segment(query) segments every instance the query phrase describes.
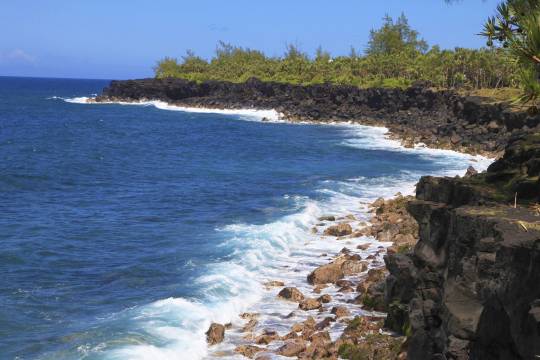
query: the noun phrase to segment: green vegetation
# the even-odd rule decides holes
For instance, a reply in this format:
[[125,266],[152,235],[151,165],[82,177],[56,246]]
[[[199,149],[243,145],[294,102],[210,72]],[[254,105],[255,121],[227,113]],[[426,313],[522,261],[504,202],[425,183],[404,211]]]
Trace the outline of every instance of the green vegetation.
[[368,294],[364,294],[361,299],[362,303],[366,309],[368,309],[378,311],[385,311],[386,307],[384,301],[384,299],[380,296],[371,296]]
[[409,252],[412,250],[413,246],[412,244],[400,244],[402,245],[398,245],[397,249],[397,253],[400,254],[404,254]]
[[540,0],[506,0],[498,6],[496,16],[489,18],[485,25],[482,33],[487,39],[487,45],[491,47],[498,46],[517,66],[522,92],[518,100],[525,103],[537,103],[540,98]]
[[518,76],[515,63],[506,60],[506,50],[498,48],[441,50],[438,46],[429,47],[409,25],[406,16],[402,15],[396,20],[386,16],[380,29],[371,31],[369,43],[364,55],[359,55],[353,47],[348,56],[333,57],[321,48],[317,49],[315,56],[311,57],[295,46],[289,44],[283,57],[269,57],[260,51],[238,47],[220,42],[217,47],[215,56],[208,61],[189,51],[181,59],[165,58],[159,61],[155,69],[155,74],[157,78],[176,77],[195,81],[218,80],[237,82],[243,82],[255,76],[261,80],[299,84],[316,84],[327,83],[351,85],[363,87],[407,87],[417,81],[429,81],[434,87],[447,88],[464,88],[468,89],[514,87],[517,83]]
[[377,333],[375,334],[367,334],[361,342],[357,344],[345,343],[341,345],[338,350],[338,354],[340,358],[352,360],[380,360],[395,359],[398,355],[400,353],[403,342],[403,338],[397,338],[382,334]]

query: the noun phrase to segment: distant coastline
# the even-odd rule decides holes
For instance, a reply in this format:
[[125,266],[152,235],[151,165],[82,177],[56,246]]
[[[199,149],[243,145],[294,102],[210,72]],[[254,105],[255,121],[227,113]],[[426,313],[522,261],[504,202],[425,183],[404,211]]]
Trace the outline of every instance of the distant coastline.
[[314,85],[306,86],[264,82],[254,79],[242,84],[223,82],[207,82],[199,83],[173,78],[167,79],[150,79],[114,81],[92,102],[134,102],[161,101],[172,106],[217,109],[262,109],[273,110],[281,114],[282,118],[291,121],[324,122],[351,122],[367,125],[382,126],[389,129],[392,137],[399,140],[408,147],[421,143],[433,148],[447,149],[474,154],[481,154],[492,157],[500,156],[510,137],[523,134],[540,124],[540,116],[508,111],[500,104],[482,104],[477,99],[463,97],[451,91],[433,91],[420,84],[404,90],[380,88],[362,89],[350,86],[328,85]]

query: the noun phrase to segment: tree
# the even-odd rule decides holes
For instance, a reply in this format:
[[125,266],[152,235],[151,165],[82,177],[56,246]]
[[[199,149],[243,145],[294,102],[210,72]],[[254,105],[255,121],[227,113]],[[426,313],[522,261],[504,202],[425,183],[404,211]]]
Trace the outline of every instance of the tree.
[[205,60],[200,57],[195,55],[193,51],[188,49],[186,52],[186,55],[182,56],[182,65],[181,63],[182,72],[187,73],[202,73],[207,70],[208,64]]
[[428,48],[427,42],[419,38],[419,33],[409,26],[407,17],[402,13],[395,22],[387,13],[383,19],[383,24],[381,28],[377,30],[371,30],[369,42],[366,51],[367,55],[382,54],[391,54],[406,51],[412,51],[421,53],[425,53]]
[[497,45],[503,49],[519,66],[520,80],[523,92],[519,99],[523,102],[531,102],[540,100],[540,0],[506,0],[497,7],[497,14],[487,20],[481,35],[487,37],[487,45],[492,47]]
[[322,46],[320,46],[316,49],[315,60],[315,61],[320,62],[327,63],[331,60],[331,56],[329,52],[325,50],[323,50]]
[[154,68],[155,74],[157,78],[175,77],[180,75],[178,69],[179,71],[179,65],[176,59],[169,57],[165,57],[157,62],[156,66]]

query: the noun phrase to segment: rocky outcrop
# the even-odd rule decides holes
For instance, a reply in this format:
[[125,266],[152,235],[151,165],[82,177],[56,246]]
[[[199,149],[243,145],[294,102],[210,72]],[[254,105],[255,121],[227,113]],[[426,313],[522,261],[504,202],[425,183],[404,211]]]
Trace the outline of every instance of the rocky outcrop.
[[293,287],[285,287],[287,288],[283,288],[278,294],[278,297],[283,299],[286,300],[298,302],[304,300],[304,296],[297,288]]
[[407,209],[408,202],[414,198],[411,196],[403,196],[400,194],[396,194],[395,198],[386,200],[381,198],[377,199],[371,206],[371,210],[374,214],[370,220],[371,226],[365,228],[359,231],[356,235],[369,236],[373,236],[378,240],[384,242],[391,242],[394,244],[387,250],[390,252],[402,252],[411,248],[417,242],[418,226],[416,221],[409,213]]
[[[540,153],[540,136],[530,135],[526,137],[512,139],[503,158],[492,164],[486,173],[460,178],[422,178],[417,187],[417,199],[408,204],[409,211],[419,223],[419,240],[411,254],[388,254],[385,261],[390,274],[386,282],[385,298],[388,308],[387,327],[409,335],[408,357],[413,359],[533,359],[540,356],[540,241],[540,218],[536,205],[540,190],[538,181]],[[517,192],[517,207],[513,204]]]
[[349,235],[353,232],[351,226],[347,223],[340,223],[340,224],[328,227],[324,232],[324,235],[332,236],[336,236],[336,237]]
[[447,148],[475,153],[480,152],[498,153],[502,151],[511,136],[537,128],[540,123],[540,116],[508,111],[501,105],[482,104],[473,98],[464,98],[451,91],[432,91],[421,86],[414,86],[405,90],[395,89],[361,88],[326,84],[305,86],[279,83],[263,82],[253,78],[244,83],[233,83],[213,81],[199,83],[173,78],[113,81],[95,101],[121,101],[160,100],[179,105],[215,108],[248,108],[275,109],[291,121],[355,121],[368,125],[384,125],[407,144],[424,143],[432,147]]
[[344,277],[344,276],[356,274],[367,270],[367,265],[356,256],[342,255],[333,261],[317,268],[308,275],[307,279],[309,284],[318,284],[335,283]]
[[225,326],[221,324],[216,323],[212,323],[206,333],[207,339],[207,343],[210,345],[214,345],[222,342],[224,338],[225,332]]

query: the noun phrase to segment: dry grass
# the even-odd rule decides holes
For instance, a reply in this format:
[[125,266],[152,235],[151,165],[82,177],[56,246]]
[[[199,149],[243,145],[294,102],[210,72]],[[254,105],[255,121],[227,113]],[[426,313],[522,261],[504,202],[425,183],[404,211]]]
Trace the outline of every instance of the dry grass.
[[517,103],[517,99],[521,93],[521,90],[516,88],[499,88],[495,89],[485,89],[463,90],[456,91],[461,95],[467,97],[471,97],[476,98],[476,100],[483,104],[497,104],[501,103],[507,106],[510,110],[517,111],[526,111],[530,105],[524,105]]

